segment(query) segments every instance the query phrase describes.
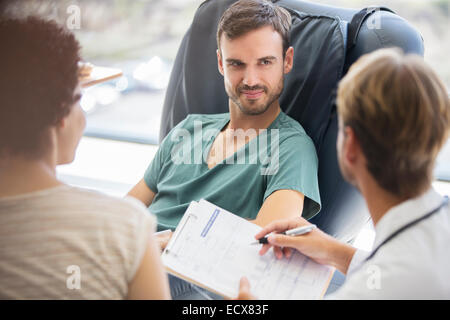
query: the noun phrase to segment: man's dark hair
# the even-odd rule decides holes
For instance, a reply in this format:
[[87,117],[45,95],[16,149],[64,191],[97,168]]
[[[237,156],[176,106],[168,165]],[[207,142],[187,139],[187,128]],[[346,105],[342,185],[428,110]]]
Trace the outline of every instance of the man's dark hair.
[[0,42],[2,47],[0,54],[0,156],[5,154],[16,155],[22,155],[33,158],[41,156],[45,151],[49,141],[47,136],[48,128],[55,125],[70,112],[72,106],[81,97],[73,95],[78,83],[78,67],[80,46],[72,33],[53,22],[34,17],[29,17],[25,19],[16,19],[4,18],[0,19]]
[[283,46],[283,59],[291,41],[289,37],[291,25],[291,15],[287,10],[268,1],[262,0],[240,0],[229,7],[224,13],[219,21],[217,33],[217,43],[219,51],[220,49],[220,41],[223,33],[228,39],[234,39],[243,35],[250,31],[258,29],[265,26],[272,26],[275,31],[279,33],[282,38]]

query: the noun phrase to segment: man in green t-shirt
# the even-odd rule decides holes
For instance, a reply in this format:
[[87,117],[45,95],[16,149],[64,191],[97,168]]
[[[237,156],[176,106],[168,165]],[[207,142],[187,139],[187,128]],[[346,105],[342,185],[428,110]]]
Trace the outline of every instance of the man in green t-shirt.
[[317,177],[317,157],[313,143],[299,123],[281,111],[278,99],[283,89],[283,76],[292,70],[293,50],[288,41],[291,19],[287,10],[265,1],[238,1],[224,13],[219,23],[217,35],[218,47],[217,54],[219,71],[224,77],[225,88],[229,98],[229,113],[210,115],[190,115],[173,129],[164,140],[143,178],[129,193],[149,206],[149,210],[158,217],[158,230],[175,229],[190,202],[202,198],[262,226],[276,219],[300,216],[311,218],[320,210],[320,200]]
[[300,216],[311,218],[321,209],[317,175],[318,161],[314,145],[299,123],[281,111],[279,100],[283,87],[283,76],[291,71],[293,64],[293,48],[289,46],[289,35],[291,24],[291,16],[285,9],[263,0],[242,0],[235,3],[226,10],[218,24],[217,39],[218,46],[217,55],[219,72],[223,75],[225,87],[229,100],[229,113],[210,115],[190,115],[176,126],[165,138],[141,181],[128,194],[141,200],[158,219],[158,230],[175,229],[190,202],[204,199],[259,225],[264,226],[275,220]]

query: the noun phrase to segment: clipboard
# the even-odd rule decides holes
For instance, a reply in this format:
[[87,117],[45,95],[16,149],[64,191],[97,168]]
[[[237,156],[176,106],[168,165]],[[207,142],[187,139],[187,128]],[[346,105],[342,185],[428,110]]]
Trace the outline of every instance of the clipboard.
[[165,268],[168,273],[199,286],[226,298],[235,298],[238,294],[240,277],[245,276],[249,279],[252,293],[259,298],[266,299],[321,299],[325,293],[331,280],[334,271],[332,267],[320,265],[299,253],[295,252],[290,259],[277,260],[271,251],[259,257],[259,247],[248,245],[254,241],[253,237],[260,228],[252,223],[204,200],[198,202],[191,202],[161,257]]
[[95,66],[95,64],[92,68],[91,72],[88,77],[80,79],[80,84],[82,88],[87,88],[96,84],[102,83],[119,77],[123,75],[122,69],[105,67]]
[[[162,256],[167,255],[171,253],[172,248],[176,242],[178,237],[191,220],[199,218],[196,214],[192,212],[198,207],[198,202],[193,201],[186,212],[183,216],[170,240],[162,254]],[[229,296],[225,293],[216,290],[214,287],[206,285],[204,283],[197,281],[193,278],[185,275],[179,272],[164,264],[165,270],[169,273],[177,277],[193,284],[199,287],[203,288],[212,292],[227,299],[231,299],[234,297]]]
[[[198,202],[193,201],[186,212],[183,216],[170,240],[162,254],[162,256],[170,254],[173,246],[174,246],[180,233],[182,233],[187,224],[194,219],[197,219],[198,217],[195,213],[191,212],[198,208]],[[216,290],[211,286],[205,285],[204,283],[197,281],[193,278],[185,275],[179,272],[164,264],[165,270],[169,273],[177,277],[193,284],[199,287],[203,288],[212,292],[227,299],[232,299],[233,297],[229,296],[225,293]]]

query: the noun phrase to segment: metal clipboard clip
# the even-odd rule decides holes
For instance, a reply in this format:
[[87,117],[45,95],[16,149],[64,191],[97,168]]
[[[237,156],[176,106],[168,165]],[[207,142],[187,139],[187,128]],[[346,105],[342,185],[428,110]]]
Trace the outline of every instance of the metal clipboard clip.
[[176,254],[172,249],[176,242],[179,236],[183,231],[185,227],[190,221],[197,220],[198,217],[193,213],[192,212],[188,213],[186,211],[187,215],[188,216],[184,216],[182,220],[181,220],[174,233],[174,234],[167,245],[163,253],[166,254],[172,254],[176,256]]

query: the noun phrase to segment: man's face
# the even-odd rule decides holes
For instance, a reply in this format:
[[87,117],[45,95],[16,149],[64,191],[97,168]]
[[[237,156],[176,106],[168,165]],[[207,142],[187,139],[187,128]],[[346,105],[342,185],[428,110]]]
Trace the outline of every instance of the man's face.
[[287,50],[285,59],[283,59],[282,39],[279,33],[274,30],[271,26],[265,26],[247,33],[235,39],[230,40],[222,33],[221,42],[221,48],[217,51],[219,71],[224,77],[225,89],[232,103],[239,107],[240,111],[246,115],[258,115],[264,113],[271,106],[278,103],[278,99],[281,94],[283,87],[283,76],[292,69],[293,53],[292,47]]

